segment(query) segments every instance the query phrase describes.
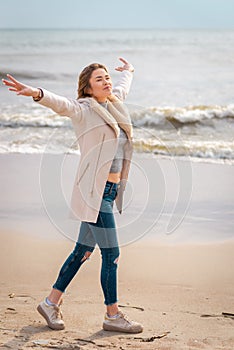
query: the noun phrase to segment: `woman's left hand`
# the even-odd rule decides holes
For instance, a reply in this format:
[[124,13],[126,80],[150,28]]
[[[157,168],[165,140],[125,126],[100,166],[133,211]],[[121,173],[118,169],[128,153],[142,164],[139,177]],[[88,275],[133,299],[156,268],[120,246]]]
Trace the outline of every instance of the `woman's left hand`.
[[128,62],[124,59],[123,58],[119,58],[119,59],[123,64],[123,66],[118,66],[120,67],[115,68],[115,70],[122,72],[122,71],[127,70],[131,72],[134,72],[134,68],[133,65]]

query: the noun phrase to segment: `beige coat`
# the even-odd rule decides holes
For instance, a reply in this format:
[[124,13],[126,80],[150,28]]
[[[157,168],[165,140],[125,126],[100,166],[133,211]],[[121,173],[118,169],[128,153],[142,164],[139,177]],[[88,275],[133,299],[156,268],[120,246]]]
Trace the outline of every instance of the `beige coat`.
[[59,115],[71,117],[72,122],[80,149],[81,155],[73,190],[71,202],[71,210],[70,217],[78,220],[90,222],[96,222],[101,204],[102,196],[113,158],[114,158],[118,145],[119,125],[124,129],[128,137],[128,142],[125,148],[125,157],[121,174],[121,180],[116,199],[116,204],[120,213],[122,212],[123,202],[123,194],[128,176],[132,153],[132,128],[130,118],[126,108],[121,101],[125,99],[130,87],[132,78],[132,73],[128,71],[123,71],[119,81],[113,90],[113,95],[108,99],[107,110],[102,106],[93,98],[85,98],[74,100],[59,96],[43,89],[44,97],[40,100],[40,104],[50,108]]

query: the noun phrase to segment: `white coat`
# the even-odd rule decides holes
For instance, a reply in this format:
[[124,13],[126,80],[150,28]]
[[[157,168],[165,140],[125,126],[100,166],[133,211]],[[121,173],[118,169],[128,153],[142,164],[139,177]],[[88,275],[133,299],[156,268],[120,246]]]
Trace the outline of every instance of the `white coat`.
[[104,189],[108,176],[110,168],[118,146],[119,126],[124,129],[128,137],[128,141],[126,145],[120,184],[115,202],[120,213],[122,212],[123,202],[123,194],[127,181],[132,154],[132,127],[130,118],[127,109],[122,102],[129,91],[132,79],[132,73],[126,70],[121,73],[120,80],[114,88],[113,93],[109,99],[108,97],[107,109],[100,105],[95,99],[90,97],[79,99],[70,99],[62,97],[43,89],[44,96],[38,103],[51,109],[58,114],[64,116],[71,117],[78,144],[80,149],[81,156],[72,193],[70,218],[91,222],[96,222],[100,208]]

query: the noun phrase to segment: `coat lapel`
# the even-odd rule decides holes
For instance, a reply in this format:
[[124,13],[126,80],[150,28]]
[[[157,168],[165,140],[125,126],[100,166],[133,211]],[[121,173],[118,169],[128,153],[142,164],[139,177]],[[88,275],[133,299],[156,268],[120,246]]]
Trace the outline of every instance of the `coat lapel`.
[[131,140],[133,135],[132,126],[129,114],[127,110],[127,109],[122,102],[118,100],[118,101],[113,102],[109,101],[108,102],[107,108],[111,115],[113,115],[118,124],[126,133],[129,139],[130,140]]
[[132,138],[132,126],[130,118],[127,110],[123,103],[114,96],[108,99],[107,109],[102,107],[94,98],[88,98],[90,103],[90,107],[97,113],[98,113],[101,118],[111,127],[112,127],[115,132],[117,138],[119,135],[119,126],[125,131],[130,141]]

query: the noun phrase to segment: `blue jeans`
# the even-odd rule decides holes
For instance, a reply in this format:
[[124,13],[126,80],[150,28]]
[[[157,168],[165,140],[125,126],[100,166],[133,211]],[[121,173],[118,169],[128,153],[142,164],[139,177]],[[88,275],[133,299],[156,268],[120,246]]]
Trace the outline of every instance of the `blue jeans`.
[[93,252],[96,244],[98,245],[101,251],[102,258],[101,279],[101,284],[105,300],[103,301],[107,305],[111,305],[117,302],[117,266],[119,254],[120,254],[114,217],[113,212],[113,203],[116,197],[118,188],[118,184],[107,181],[104,191],[98,218],[96,223],[82,222],[80,228],[78,240],[74,249],[61,268],[58,278],[52,287],[64,293],[66,288],[76,274],[83,263],[87,260],[86,256],[87,252]]

